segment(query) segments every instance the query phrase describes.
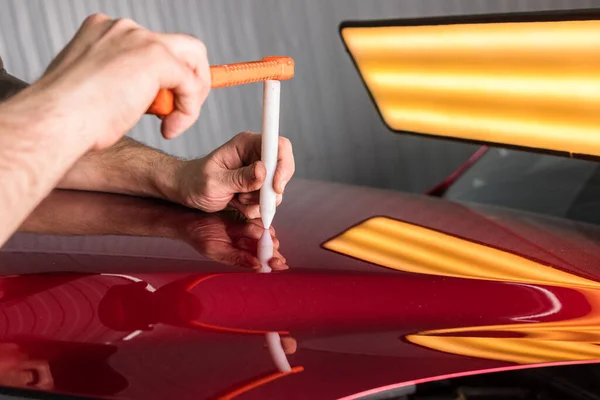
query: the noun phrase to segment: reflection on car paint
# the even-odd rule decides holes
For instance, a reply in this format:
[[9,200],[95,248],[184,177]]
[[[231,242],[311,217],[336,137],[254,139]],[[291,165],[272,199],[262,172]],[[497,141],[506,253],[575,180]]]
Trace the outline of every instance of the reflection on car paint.
[[[282,224],[276,227],[291,269],[258,274],[236,263],[236,235],[248,236],[248,229],[224,215],[202,215],[127,198],[130,207],[119,215],[120,222],[139,207],[165,219],[158,228],[154,219],[127,219],[127,234],[162,235],[169,221],[182,219],[204,230],[193,229],[194,237],[119,239],[126,243],[154,248],[150,256],[146,253],[124,258],[115,248],[115,240],[104,236],[80,236],[95,248],[109,248],[106,255],[82,257],[64,250],[71,238],[52,236],[53,243],[47,250],[42,243],[50,237],[41,235],[34,252],[0,251],[0,262],[7,270],[31,273],[0,278],[0,343],[8,343],[6,351],[0,345],[0,363],[11,360],[10,348],[19,348],[18,358],[25,363],[7,363],[0,384],[100,397],[151,398],[338,398],[444,376],[522,367],[518,359],[482,358],[445,351],[441,346],[415,343],[414,337],[491,337],[493,342],[511,345],[495,339],[521,337],[521,333],[507,332],[506,325],[556,334],[561,321],[584,322],[567,327],[568,341],[591,342],[582,330],[597,307],[588,294],[596,290],[597,271],[588,266],[596,255],[597,242],[583,240],[572,226],[551,230],[552,236],[543,237],[543,224],[529,226],[525,238],[539,232],[534,246],[518,234],[524,232],[509,215],[491,222],[485,214],[466,207],[430,199],[381,192],[381,211],[413,224],[419,240],[414,243],[429,252],[431,258],[417,274],[378,266],[319,247],[323,240],[369,216],[358,201],[343,210],[347,214],[315,228],[325,214],[296,214],[296,208],[281,208]],[[293,374],[278,371],[264,337],[276,331],[288,362]],[[173,239],[188,242],[206,258],[178,259],[175,253],[181,249]],[[79,194],[82,201],[115,212],[111,198]],[[425,226],[437,228],[431,232],[444,233],[436,253],[426,245],[429,232],[422,232]],[[476,242],[479,235],[482,241],[514,251],[513,255],[485,245],[459,247],[468,238]],[[359,198],[359,189],[338,187],[334,190],[339,199]],[[532,272],[514,267],[512,260],[527,268],[538,264],[547,271],[541,279]],[[481,260],[486,249],[497,271],[469,257],[469,250]],[[73,208],[61,198],[48,213]],[[106,224],[101,229],[102,235],[115,235],[121,228]],[[475,333],[438,333],[462,327],[473,327]],[[87,273],[34,273],[73,268]],[[25,366],[33,366],[39,379],[32,379]],[[399,248],[413,238],[394,241]],[[61,234],[69,235],[70,226],[61,226]],[[98,220],[89,217],[90,227],[98,227]],[[268,250],[256,256],[264,261]],[[290,196],[296,199],[308,189]],[[309,185],[313,194],[318,184]],[[482,330],[498,326],[501,330]]]
[[[409,272],[475,279],[495,280],[532,289],[547,299],[547,308],[541,309],[530,315],[513,316],[511,324],[493,325],[482,325],[432,330],[406,335],[405,339],[412,343],[432,349],[460,355],[525,364],[563,361],[600,359],[600,283],[497,249],[462,239],[451,235],[384,217],[375,217],[355,226],[323,244],[324,248],[393,269]],[[554,285],[564,288],[573,288],[586,299],[589,309],[585,314],[566,319],[551,320],[563,307],[563,298],[554,293],[556,287],[540,285]]]
[[323,247],[330,250],[392,269],[416,273],[507,282],[595,288],[600,288],[600,283],[566,272],[521,256],[445,233],[386,217],[375,217],[361,223],[324,243]]
[[[518,318],[532,314],[531,310],[546,310],[555,306],[553,299],[531,296],[532,289],[528,285],[481,282],[470,291],[475,298],[485,298],[485,294],[510,298],[515,302],[512,306],[500,305],[492,301],[473,304],[470,297],[434,298],[429,294],[435,290],[441,293],[452,293],[460,289],[463,281],[422,279],[416,274],[413,279],[402,276],[368,276],[272,273],[262,274],[240,272],[202,275],[188,275],[157,288],[155,292],[149,291],[147,282],[120,277],[88,274],[55,274],[24,276],[0,279],[0,284],[8,289],[9,301],[0,305],[1,312],[12,317],[2,323],[2,339],[15,338],[10,342],[22,346],[22,337],[34,337],[48,349],[57,348],[56,359],[63,360],[62,347],[56,334],[65,330],[71,342],[87,341],[88,331],[101,332],[89,352],[99,347],[105,353],[116,352],[116,346],[133,332],[144,332],[132,341],[139,340],[161,325],[221,335],[263,336],[273,331],[291,338],[315,331],[329,332],[315,337],[335,338],[335,332],[350,332],[360,338],[359,332],[372,332],[398,332],[381,344],[390,349],[386,357],[394,357],[394,347],[399,345],[401,334],[415,324],[426,326],[438,324],[440,313],[448,316],[444,324],[458,323],[463,326],[475,326],[485,312],[492,321],[507,312]],[[245,378],[241,384],[232,383],[228,389],[223,388],[219,395],[225,398],[232,393],[243,393],[305,369],[296,365],[289,372],[265,371]],[[565,315],[571,319],[585,317],[589,312],[587,299],[579,289],[548,287],[560,302],[579,312]],[[49,321],[62,321],[57,329],[48,329],[46,325],[37,323],[44,316],[30,315],[31,304],[38,304],[51,293],[61,294],[56,311],[48,316]],[[369,354],[379,344],[377,340],[358,340],[350,346],[355,354]],[[97,295],[87,296],[85,302],[71,300],[82,294],[81,287],[98,286]],[[114,388],[128,378],[114,370],[114,384],[105,386]],[[57,383],[52,387],[58,391],[82,393],[67,385],[62,387]],[[562,310],[541,318],[559,320],[566,317]],[[342,345],[325,345],[339,355],[345,352]],[[434,348],[422,343],[409,334],[405,337],[412,343]],[[360,291],[366,297],[358,299],[356,289],[360,281]],[[88,375],[79,381],[86,388],[85,380],[93,379]],[[62,373],[51,366],[52,376]],[[237,361],[229,354],[229,364]],[[104,368],[102,362],[97,361],[97,368]],[[79,357],[88,357],[82,349]],[[463,310],[459,316],[455,314],[456,309]]]
[[584,315],[556,321],[541,321],[543,317],[536,317],[541,320],[532,320],[528,323],[516,323],[496,325],[471,326],[427,331],[405,336],[408,341],[437,350],[468,356],[500,360],[522,364],[560,361],[565,360],[585,360],[600,359],[600,291],[587,288],[577,289],[586,299],[591,309]]

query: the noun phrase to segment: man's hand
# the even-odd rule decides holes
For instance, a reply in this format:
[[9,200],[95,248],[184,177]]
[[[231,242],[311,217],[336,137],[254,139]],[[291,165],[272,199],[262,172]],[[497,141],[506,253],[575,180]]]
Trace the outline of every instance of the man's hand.
[[110,146],[134,126],[152,102],[161,87],[172,89],[175,94],[175,111],[163,119],[161,131],[165,138],[173,138],[189,128],[197,119],[202,105],[210,89],[210,71],[205,47],[201,41],[185,35],[155,33],[145,29],[129,19],[111,19],[105,15],[97,14],[88,17],[72,40],[50,65],[42,79],[31,86],[54,93],[55,107],[64,119],[81,119],[78,131],[62,133],[74,135],[90,134],[92,147],[98,149]]
[[3,185],[0,196],[0,246],[30,212],[59,182],[61,178],[85,152],[91,149],[103,149],[113,144],[134,126],[150,105],[161,88],[172,89],[175,95],[175,111],[163,120],[161,130],[164,137],[172,138],[189,128],[197,118],[210,87],[210,72],[205,47],[201,42],[189,36],[153,33],[141,27],[131,20],[112,20],[104,15],[93,15],[85,21],[73,39],[50,66],[42,78],[10,99],[0,103],[0,181]]
[[[247,268],[257,269],[261,267],[257,254],[259,241],[264,232],[264,228],[261,221],[257,219],[248,221],[242,221],[234,222],[218,214],[208,215],[190,222],[185,228],[185,232],[180,237],[196,249],[201,254],[212,260],[228,265]],[[269,231],[273,240],[273,256],[268,263],[273,270],[279,271],[288,269],[287,260],[279,251],[280,244],[272,226]]]
[[[182,163],[176,173],[175,180],[177,184],[176,199],[171,199],[187,206],[210,212],[220,211],[229,206],[237,209],[249,219],[260,218],[259,203],[259,190],[262,186],[266,177],[266,168],[260,159],[261,149],[261,135],[248,132],[244,132],[237,135],[232,139],[203,158]],[[278,150],[278,161],[273,184],[278,197],[277,205],[280,204],[285,187],[294,173],[295,168],[291,142],[286,138],[280,136]]]

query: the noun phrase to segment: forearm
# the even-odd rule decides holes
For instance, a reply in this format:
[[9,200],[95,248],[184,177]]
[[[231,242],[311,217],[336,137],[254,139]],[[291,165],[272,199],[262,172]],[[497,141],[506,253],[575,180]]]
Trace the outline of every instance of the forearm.
[[144,145],[132,139],[125,137],[114,145],[104,150],[98,151],[91,151],[81,158],[65,175],[58,184],[57,188],[105,192],[152,197],[177,201],[176,172],[182,161],[176,158]]
[[100,193],[78,192],[59,190],[55,190],[37,206],[19,227],[19,231],[24,232],[66,235],[129,235],[177,238],[188,220],[196,219],[197,215],[194,211],[168,203],[159,201],[134,197]]
[[[55,103],[51,93],[41,93],[29,87],[28,92],[0,105],[0,181],[2,185],[0,189],[0,246],[14,232],[26,217],[35,207],[52,189],[58,182],[61,177],[91,145],[91,141],[83,135],[70,139],[64,132],[79,128],[64,125],[61,115],[57,115],[50,105]],[[31,118],[31,110],[36,110],[36,119]]]

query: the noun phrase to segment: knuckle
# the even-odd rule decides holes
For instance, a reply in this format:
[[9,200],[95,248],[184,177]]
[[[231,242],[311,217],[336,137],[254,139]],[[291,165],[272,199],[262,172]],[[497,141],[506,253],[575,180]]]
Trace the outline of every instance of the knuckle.
[[210,174],[206,172],[202,172],[200,178],[201,183],[202,181],[201,188],[201,192],[208,195],[212,194],[219,185],[218,184],[215,180]]
[[85,27],[92,26],[105,21],[109,19],[107,15],[100,13],[96,13],[89,15],[84,21],[82,25]]
[[113,25],[114,29],[123,30],[129,30],[133,28],[139,26],[132,19],[126,18],[119,18],[115,20]]
[[153,36],[147,32],[142,31],[138,34],[142,37],[139,38],[143,45],[144,51],[148,53],[148,55],[154,59],[160,59],[164,58],[165,52],[165,48],[163,44],[151,37]]
[[235,142],[238,143],[245,143],[251,140],[257,134],[247,131],[245,131],[238,134],[234,137]]
[[203,41],[197,40],[198,52],[204,57],[208,56],[207,55],[207,50],[206,46]]
[[240,189],[244,187],[244,178],[242,172],[241,174],[241,170],[239,170],[234,174],[232,174],[232,178],[234,187]]
[[[219,165],[221,162],[218,150],[218,148],[202,158],[205,160],[205,165]],[[209,173],[207,172],[203,172],[203,176],[202,179],[206,179],[210,177]]]
[[150,45],[157,42],[153,37],[153,33],[141,27],[131,26],[125,30],[126,33],[132,41],[142,43],[140,44]]
[[235,136],[238,138],[246,138],[251,137],[255,135],[256,134],[248,131],[243,131],[245,132],[242,132]]

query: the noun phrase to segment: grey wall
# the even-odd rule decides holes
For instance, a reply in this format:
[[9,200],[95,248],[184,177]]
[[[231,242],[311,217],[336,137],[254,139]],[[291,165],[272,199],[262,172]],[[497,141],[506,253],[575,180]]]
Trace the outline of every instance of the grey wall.
[[[211,63],[224,63],[256,59],[266,55],[290,55],[296,60],[296,77],[283,85],[281,132],[292,140],[296,154],[297,176],[414,191],[421,191],[444,177],[475,151],[473,146],[441,140],[388,133],[379,119],[338,37],[337,28],[342,20],[430,16],[598,7],[599,0],[216,0],[0,0],[0,51],[10,72],[29,81],[35,80],[52,58],[69,39],[85,16],[94,12],[103,12],[116,17],[128,17],[153,30],[190,33],[200,38],[207,44]],[[261,124],[261,86],[257,84],[213,91],[203,110],[200,120],[190,132],[168,143],[159,137],[157,120],[146,116],[130,135],[151,145],[184,157],[201,156],[243,130],[259,131]]]

